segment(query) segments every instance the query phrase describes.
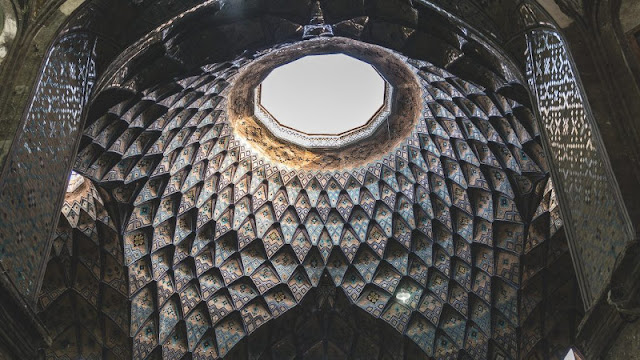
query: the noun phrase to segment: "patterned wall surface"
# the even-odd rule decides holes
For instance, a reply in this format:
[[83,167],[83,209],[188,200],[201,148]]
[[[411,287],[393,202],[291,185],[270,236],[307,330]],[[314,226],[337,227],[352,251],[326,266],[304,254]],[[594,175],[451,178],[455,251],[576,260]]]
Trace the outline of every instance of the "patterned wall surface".
[[[273,163],[235,139],[226,116],[226,95],[239,69],[252,59],[240,58],[233,62],[207,65],[198,74],[147,89],[132,99],[119,103],[88,125],[75,169],[112,190],[116,200],[134,207],[124,226],[125,263],[129,269],[129,289],[134,358],[146,358],[159,353],[171,360],[192,352],[194,358],[222,358],[244,338],[296,306],[326,273],[335,291],[343,291],[353,304],[392,326],[430,356],[445,358],[461,353],[479,359],[497,355],[518,359],[520,348],[517,330],[520,326],[518,291],[525,243],[540,244],[552,233],[548,228],[529,235],[526,226],[537,212],[547,214],[550,207],[538,204],[543,199],[548,170],[534,116],[529,109],[515,101],[465,81],[426,62],[411,59],[407,65],[416,67],[424,90],[422,116],[411,135],[390,153],[365,166],[330,172],[312,171]],[[404,302],[397,298],[409,293]]]
[[528,69],[532,89],[536,92],[540,116],[553,157],[552,161],[557,173],[560,198],[565,193],[564,215],[568,224],[569,238],[587,309],[608,284],[615,261],[627,242],[633,238],[625,208],[616,189],[617,184],[613,176],[593,118],[584,105],[584,100],[563,41],[556,32],[540,30],[531,33],[528,37],[531,51]]
[[82,112],[95,72],[92,60],[93,42],[87,35],[75,35],[66,36],[51,51],[31,104],[26,115],[26,121],[13,146],[13,153],[0,187],[0,250],[2,265],[24,296],[33,298],[51,233],[58,217],[57,213],[69,171],[69,166],[74,155],[75,146],[81,127],[80,121]]

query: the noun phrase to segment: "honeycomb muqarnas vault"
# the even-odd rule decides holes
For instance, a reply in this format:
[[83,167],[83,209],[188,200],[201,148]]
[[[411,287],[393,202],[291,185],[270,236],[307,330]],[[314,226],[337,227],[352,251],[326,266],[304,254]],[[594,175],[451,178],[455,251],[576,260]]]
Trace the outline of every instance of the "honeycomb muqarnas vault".
[[[54,139],[68,164],[39,159],[40,173],[74,173],[56,214],[54,234],[44,243],[26,232],[21,238],[43,256],[39,274],[39,259],[18,260],[24,244],[2,243],[3,264],[15,264],[15,280],[34,301],[34,315],[44,324],[51,343],[42,352],[49,359],[562,359],[574,342],[585,304],[594,300],[600,288],[579,287],[604,273],[576,273],[571,257],[598,252],[586,242],[574,250],[560,211],[562,194],[555,185],[572,185],[555,166],[557,143],[544,137],[560,123],[546,120],[555,109],[545,109],[542,65],[550,62],[532,44],[548,35],[541,30],[522,52],[527,66],[518,69],[494,44],[432,6],[404,1],[328,1],[289,3],[202,2],[182,10],[168,23],[139,23],[138,33],[122,34],[139,40],[108,62],[98,55],[110,52],[92,35],[68,33],[50,52],[26,124],[45,121],[49,103],[63,102],[57,124],[74,140]],[[260,102],[262,82],[276,69],[306,57],[336,53],[367,66],[378,78],[381,99],[353,129],[309,134],[295,128],[290,118],[286,126]],[[534,6],[520,9],[522,27],[539,14]],[[32,153],[29,146],[14,151],[26,164]],[[303,110],[309,114],[332,103],[320,103]],[[38,214],[30,222],[54,228]],[[615,211],[607,211],[610,224],[620,219]],[[571,72],[561,72],[568,83],[576,83]],[[39,136],[35,131],[24,136],[26,144]],[[56,207],[53,184],[48,206]],[[610,251],[617,252],[622,246],[613,239]],[[15,166],[14,176],[29,167]],[[603,171],[594,160],[593,172]]]
[[[149,87],[110,107],[87,124],[74,169],[109,190],[125,215],[122,226],[123,251],[122,264],[127,267],[130,320],[123,329],[133,338],[132,358],[162,357],[179,359],[189,352],[195,358],[261,356],[265,358],[316,357],[408,358],[494,357],[516,358],[533,350],[541,336],[534,320],[527,324],[541,290],[533,283],[528,303],[518,301],[526,283],[535,281],[536,270],[523,261],[532,252],[550,262],[563,254],[562,236],[544,255],[537,248],[549,241],[562,226],[532,110],[513,99],[466,81],[426,61],[346,39],[334,38],[282,44],[259,53],[201,66],[197,72]],[[288,51],[331,51],[333,46],[369,53],[400,68],[384,76],[412,91],[396,94],[394,112],[410,119],[392,119],[391,129],[375,136],[392,138],[373,147],[366,144],[330,151],[310,151],[268,136],[265,129],[245,117],[243,88],[251,86],[246,79],[263,70],[255,68]],[[306,310],[286,324],[277,320],[299,306]],[[388,345],[378,346],[386,333],[395,331]],[[518,328],[529,331],[518,339]],[[263,134],[257,138],[245,129]],[[360,322],[352,317],[372,318]]]

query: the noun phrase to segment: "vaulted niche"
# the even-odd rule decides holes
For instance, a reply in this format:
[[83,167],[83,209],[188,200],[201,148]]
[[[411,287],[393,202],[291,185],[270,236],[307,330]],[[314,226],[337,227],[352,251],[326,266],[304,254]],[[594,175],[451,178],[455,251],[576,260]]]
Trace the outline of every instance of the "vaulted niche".
[[338,53],[334,54],[308,55],[278,67],[271,71],[255,90],[255,115],[277,138],[310,148],[336,148],[358,141],[372,134],[386,119],[390,111],[391,86],[372,65],[347,55]]

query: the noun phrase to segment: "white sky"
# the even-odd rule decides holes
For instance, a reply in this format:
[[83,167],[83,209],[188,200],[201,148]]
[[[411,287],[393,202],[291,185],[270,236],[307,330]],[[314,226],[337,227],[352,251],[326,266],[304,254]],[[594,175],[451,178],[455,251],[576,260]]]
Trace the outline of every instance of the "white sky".
[[72,170],[69,177],[69,181],[68,186],[66,192],[69,193],[75,191],[84,181],[84,177]]
[[575,360],[575,359],[574,355],[573,350],[569,350],[569,351],[565,357],[564,360]]
[[343,54],[327,54],[307,56],[273,70],[262,83],[261,103],[281,124],[311,134],[337,134],[365,124],[384,103],[384,81],[371,65]]

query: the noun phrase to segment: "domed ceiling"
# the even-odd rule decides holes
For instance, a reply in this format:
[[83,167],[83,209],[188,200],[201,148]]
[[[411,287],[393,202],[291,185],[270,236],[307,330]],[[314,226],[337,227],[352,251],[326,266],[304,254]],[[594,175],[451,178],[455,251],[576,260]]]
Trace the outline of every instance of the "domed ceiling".
[[[562,312],[545,298],[552,293],[571,310],[576,301],[573,274],[566,271],[568,254],[536,120],[516,81],[511,84],[468,58],[457,65],[457,75],[421,57],[358,40],[356,35],[281,41],[222,60],[198,66],[174,78],[152,84],[133,75],[141,89],[111,96],[113,107],[97,100],[86,127],[74,168],[107,194],[123,241],[123,265],[128,269],[129,329],[132,357],[136,359],[293,358],[520,358],[557,355],[569,341]],[[386,125],[355,141],[328,149],[300,146],[274,135],[255,115],[254,90],[273,68],[306,54],[346,54],[372,65],[394,89]],[[319,22],[312,28],[294,27],[294,38],[319,28],[324,36],[336,29]],[[179,31],[169,43],[178,48],[187,36]],[[433,58],[449,58],[444,47],[433,48]],[[359,20],[353,28],[367,33],[367,20]],[[381,339],[395,339],[381,347]]]

